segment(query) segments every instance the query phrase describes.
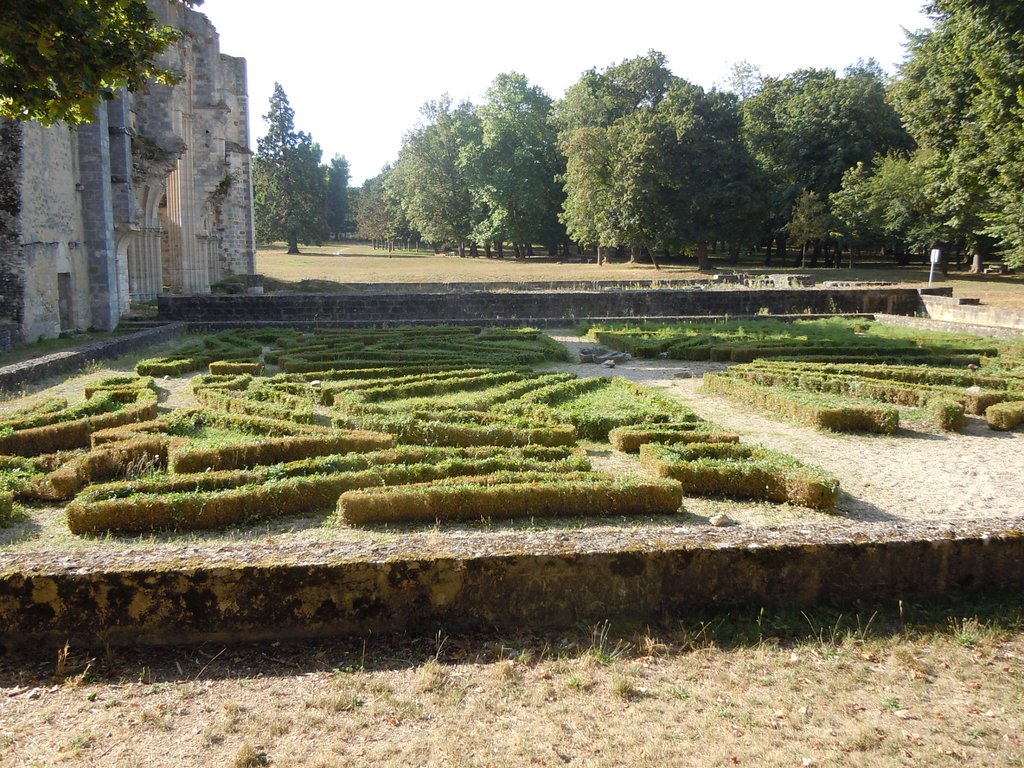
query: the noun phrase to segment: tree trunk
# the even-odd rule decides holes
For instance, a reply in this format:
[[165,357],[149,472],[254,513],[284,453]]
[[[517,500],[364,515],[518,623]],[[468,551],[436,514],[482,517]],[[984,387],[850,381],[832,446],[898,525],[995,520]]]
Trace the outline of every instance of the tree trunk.
[[498,259],[504,259],[504,246],[502,241],[496,241],[495,246]]
[[475,241],[470,244],[470,257],[475,258],[479,257],[478,245]]
[[739,263],[740,253],[740,245],[733,245],[729,250],[729,263],[732,265],[736,265]]
[[526,254],[524,254],[528,257],[536,255],[535,254],[532,244],[527,244],[526,247]]
[[800,246],[800,258],[796,264],[802,269],[807,268],[806,247],[806,242]]
[[489,259],[492,258],[492,251],[490,242],[485,242],[484,245],[485,253],[485,257]]
[[708,249],[708,241],[702,241],[697,243],[696,247],[698,263],[698,270],[702,272],[707,272],[711,271]]
[[287,254],[292,255],[300,254],[297,238],[297,232],[293,230],[288,233],[288,245]]
[[981,274],[983,270],[983,258],[980,252],[975,252],[972,261],[972,265],[970,269],[970,274]]
[[656,270],[660,270],[660,266],[654,249],[647,249],[647,252],[650,258],[652,263]]
[[764,266],[770,266],[772,257],[772,251],[774,240],[771,238],[769,238],[766,248]]
[[636,264],[637,262],[636,257],[637,253],[637,249],[633,246],[631,246],[629,251],[629,255],[628,264]]
[[598,244],[596,248],[597,258],[597,265],[600,266],[603,264],[602,257],[602,253],[600,244]]

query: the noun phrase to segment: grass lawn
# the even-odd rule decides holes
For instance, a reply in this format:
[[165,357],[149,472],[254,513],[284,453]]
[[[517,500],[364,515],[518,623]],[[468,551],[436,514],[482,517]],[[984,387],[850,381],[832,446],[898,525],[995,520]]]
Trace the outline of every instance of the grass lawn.
[[[466,258],[436,254],[423,246],[418,252],[399,250],[390,254],[364,243],[341,242],[318,246],[304,246],[302,255],[286,255],[284,245],[260,246],[256,259],[257,272],[265,276],[267,290],[292,290],[325,291],[345,289],[330,283],[489,282],[526,282],[612,280],[697,280],[703,277],[692,261],[664,264],[659,271],[649,264],[613,263],[599,266],[593,263],[564,262],[538,256],[518,261],[509,256],[504,259]],[[915,286],[927,285],[929,273],[926,266],[865,265],[854,269],[800,269],[789,264],[764,267],[761,257],[744,259],[736,265],[712,261],[721,270],[757,273],[802,272],[814,275],[819,280],[851,280],[897,282]],[[1024,310],[1024,274],[1001,276],[977,276],[951,270],[947,277],[936,274],[935,285],[953,285],[955,296],[980,298],[986,305]],[[312,281],[299,286],[300,281]]]

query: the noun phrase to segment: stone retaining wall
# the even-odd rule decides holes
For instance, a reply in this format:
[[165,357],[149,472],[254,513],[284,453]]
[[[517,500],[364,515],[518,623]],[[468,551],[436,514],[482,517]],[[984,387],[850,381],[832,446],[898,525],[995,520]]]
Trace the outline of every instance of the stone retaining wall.
[[870,532],[817,533],[782,529],[768,542],[742,541],[751,532],[735,531],[732,543],[684,542],[654,547],[613,545],[594,550],[549,546],[530,552],[482,554],[325,556],[311,543],[295,559],[261,564],[255,552],[206,564],[198,553],[176,564],[132,563],[104,568],[79,567],[72,556],[49,568],[12,568],[0,573],[0,642],[10,647],[85,646],[245,641],[393,631],[476,630],[519,627],[556,628],[613,618],[646,621],[684,612],[702,612],[732,606],[806,608],[818,603],[842,605],[860,601],[915,601],[1024,587],[1024,521],[1019,520],[1003,533],[933,527],[916,535],[893,526],[887,535],[874,540]]
[[161,296],[158,300],[159,318],[169,321],[212,322],[311,322],[365,325],[410,322],[457,322],[545,324],[555,320],[564,323],[611,318],[670,318],[682,316],[746,316],[761,315],[866,313],[915,314],[921,311],[921,296],[916,289],[888,287],[884,288],[811,289],[659,289],[558,292],[512,291],[507,292],[423,293],[284,294],[257,296]]
[[922,295],[924,313],[931,319],[965,325],[984,327],[1007,328],[1024,333],[1024,311],[977,305],[977,299],[971,303],[967,300],[944,296]]
[[77,372],[93,361],[116,358],[179,337],[187,331],[187,323],[168,323],[155,327],[63,351],[53,353],[29,360],[0,367],[0,391],[14,392],[51,376],[66,375]]

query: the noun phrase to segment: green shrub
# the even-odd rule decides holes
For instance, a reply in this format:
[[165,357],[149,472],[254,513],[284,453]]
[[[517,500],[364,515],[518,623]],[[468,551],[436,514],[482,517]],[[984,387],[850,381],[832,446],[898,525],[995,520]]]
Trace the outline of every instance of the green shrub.
[[992,405],[986,410],[985,416],[990,428],[1003,431],[1013,429],[1024,422],[1024,401],[1013,401]]
[[244,443],[209,449],[173,448],[170,457],[170,469],[176,473],[201,472],[207,470],[239,469],[259,465],[293,461],[304,458],[356,451],[371,451],[392,446],[395,442],[390,435],[367,431],[347,431],[349,432],[318,435],[301,435],[277,438],[268,438],[256,443]]
[[617,515],[642,514],[676,514],[682,501],[679,484],[662,480],[602,478],[598,476],[527,476],[496,475],[489,478],[453,480],[415,486],[371,488],[343,493],[338,503],[339,516],[346,522],[355,525],[401,522],[426,522],[488,518]]
[[966,423],[963,404],[952,400],[937,398],[930,400],[927,407],[933,423],[940,428],[947,431],[959,431],[963,429]]
[[685,494],[697,496],[722,496],[730,498],[788,502],[823,510],[832,509],[838,497],[839,482],[824,470],[803,464],[790,456],[761,447],[727,443],[711,444],[671,445],[646,444],[640,447],[640,460],[660,476],[675,479],[681,483]]
[[611,430],[608,435],[609,441],[616,450],[628,453],[637,453],[642,445],[649,443],[667,444],[697,442],[711,443],[722,442],[738,442],[739,438],[737,434],[714,431],[706,424],[685,422],[687,423],[644,424],[621,427]]

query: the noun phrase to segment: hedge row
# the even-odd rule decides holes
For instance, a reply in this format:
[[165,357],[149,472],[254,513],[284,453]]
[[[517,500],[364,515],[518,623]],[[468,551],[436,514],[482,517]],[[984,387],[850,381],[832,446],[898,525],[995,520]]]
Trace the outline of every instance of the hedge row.
[[912,366],[869,364],[850,364],[767,361],[752,362],[750,367],[771,370],[778,369],[830,375],[835,374],[917,384],[942,385],[964,387],[974,386],[994,390],[1002,390],[1007,388],[1007,379],[1002,376],[985,374],[969,370],[916,365]]
[[685,494],[697,496],[722,496],[730,498],[763,500],[781,503],[788,502],[823,510],[832,509],[838,497],[839,482],[824,470],[803,464],[788,455],[760,447],[727,443],[695,443],[688,446],[647,444],[640,447],[640,460],[658,475],[679,481]]
[[0,436],[18,431],[48,426],[54,424],[80,420],[84,418],[118,410],[123,402],[115,398],[108,392],[103,392],[97,396],[58,409],[53,407],[58,401],[52,401],[48,409],[14,415],[0,421]]
[[[495,472],[511,463],[502,457],[496,456],[489,459],[454,459],[433,464],[415,464],[379,466],[368,469],[330,474],[306,475],[268,480],[261,477],[250,484],[226,487],[220,483],[236,482],[238,478],[227,473],[208,473],[212,478],[202,477],[184,488],[180,477],[175,487],[180,490],[96,498],[96,491],[81,495],[67,506],[68,527],[76,534],[109,532],[136,533],[162,529],[193,530],[214,528],[285,516],[323,512],[332,509],[344,492],[355,489],[428,481],[459,475],[475,475],[482,472]],[[576,467],[585,466],[579,459],[552,464],[524,459],[510,464],[529,470],[539,467],[565,470],[570,477]]]
[[371,488],[343,493],[338,502],[338,513],[342,520],[353,525],[405,522],[426,522],[488,518],[565,517],[608,515],[669,515],[677,512],[683,500],[679,483],[663,480],[606,478],[594,475],[584,476],[527,474],[519,476],[499,474],[484,478],[449,480],[428,484],[400,487]]
[[1024,402],[1019,401],[996,404],[989,407],[985,414],[987,422],[992,429],[1001,430],[1011,430],[1024,422]]
[[292,407],[251,399],[245,396],[230,395],[210,388],[196,388],[194,392],[195,400],[208,408],[221,412],[242,414],[292,422],[299,424],[311,424],[315,422],[315,415],[311,403],[304,401],[300,404],[296,403]]
[[341,433],[318,435],[300,435],[277,438],[267,438],[255,443],[244,443],[215,448],[201,449],[196,448],[172,449],[169,462],[171,471],[178,473],[202,472],[208,470],[238,469],[253,466],[293,461],[314,456],[320,456],[357,451],[371,451],[389,447],[395,443],[391,435],[369,431],[349,431]]
[[526,470],[546,467],[550,471],[583,471],[591,469],[586,456],[567,447],[551,447],[531,446],[509,449],[492,446],[457,448],[413,447],[406,446],[376,451],[329,455],[269,466],[265,465],[243,470],[226,470],[187,474],[155,474],[131,480],[94,485],[79,495],[79,501],[90,502],[146,494],[164,494],[188,491],[211,491],[296,477],[356,473],[370,470],[407,471],[406,480],[419,481],[423,479],[420,473],[427,470],[413,466],[411,470],[396,470],[395,467],[421,465],[438,467],[441,472],[459,469],[458,474],[479,474],[485,467],[492,466]]
[[767,388],[724,373],[720,374],[704,374],[703,385],[706,391],[749,404],[784,418],[821,429],[842,432],[853,432],[862,431],[886,434],[895,433],[899,427],[899,412],[893,407],[864,405],[835,396],[813,395],[799,391]]
[[71,461],[46,475],[36,486],[37,497],[56,500],[71,499],[76,493],[89,484],[96,483],[167,465],[168,453],[167,440],[156,437],[141,437],[94,449],[83,455],[76,457]]
[[[364,428],[377,430],[393,434],[399,443],[421,445],[462,447],[491,445],[505,447],[536,445],[547,446],[562,446],[574,444],[577,436],[575,428],[567,423],[535,427],[514,426],[496,421],[488,423],[472,423],[443,420],[426,420],[404,417],[368,416],[360,418],[358,423]],[[460,417],[465,418],[473,414],[461,413]],[[342,419],[334,422],[339,425],[346,422]]]
[[130,404],[119,403],[104,392],[85,402],[101,401],[107,404],[113,403],[117,410],[79,418],[16,431],[0,436],[0,454],[9,454],[23,456],[33,456],[65,450],[89,447],[91,434],[95,431],[156,418],[157,412],[157,394],[151,389],[141,389],[137,391],[135,402]]
[[209,363],[209,371],[211,375],[230,375],[245,374],[253,376],[258,376],[262,374],[263,370],[263,363],[258,361],[230,361],[222,360]]
[[679,423],[672,422],[661,424],[644,424],[620,427],[611,430],[608,435],[609,441],[616,450],[628,453],[637,453],[642,445],[650,443],[668,444],[683,443],[735,443],[739,441],[738,434],[716,431],[704,423],[687,422]]
[[965,412],[977,415],[983,413],[989,405],[1007,400],[1007,392],[1003,390],[983,390],[976,388],[958,388],[945,385],[922,384],[885,380],[878,378],[863,378],[855,375],[823,372],[808,372],[779,365],[774,367],[754,366],[737,366],[730,369],[728,374],[762,386],[790,388],[813,392],[830,393],[913,407],[927,406],[934,399],[958,402]]
[[[232,330],[188,342],[169,355],[141,360],[136,366],[136,373],[147,376],[177,376],[191,371],[200,370],[218,361],[253,359],[261,355],[264,337],[257,332]],[[285,337],[279,333],[272,336],[276,340]]]

